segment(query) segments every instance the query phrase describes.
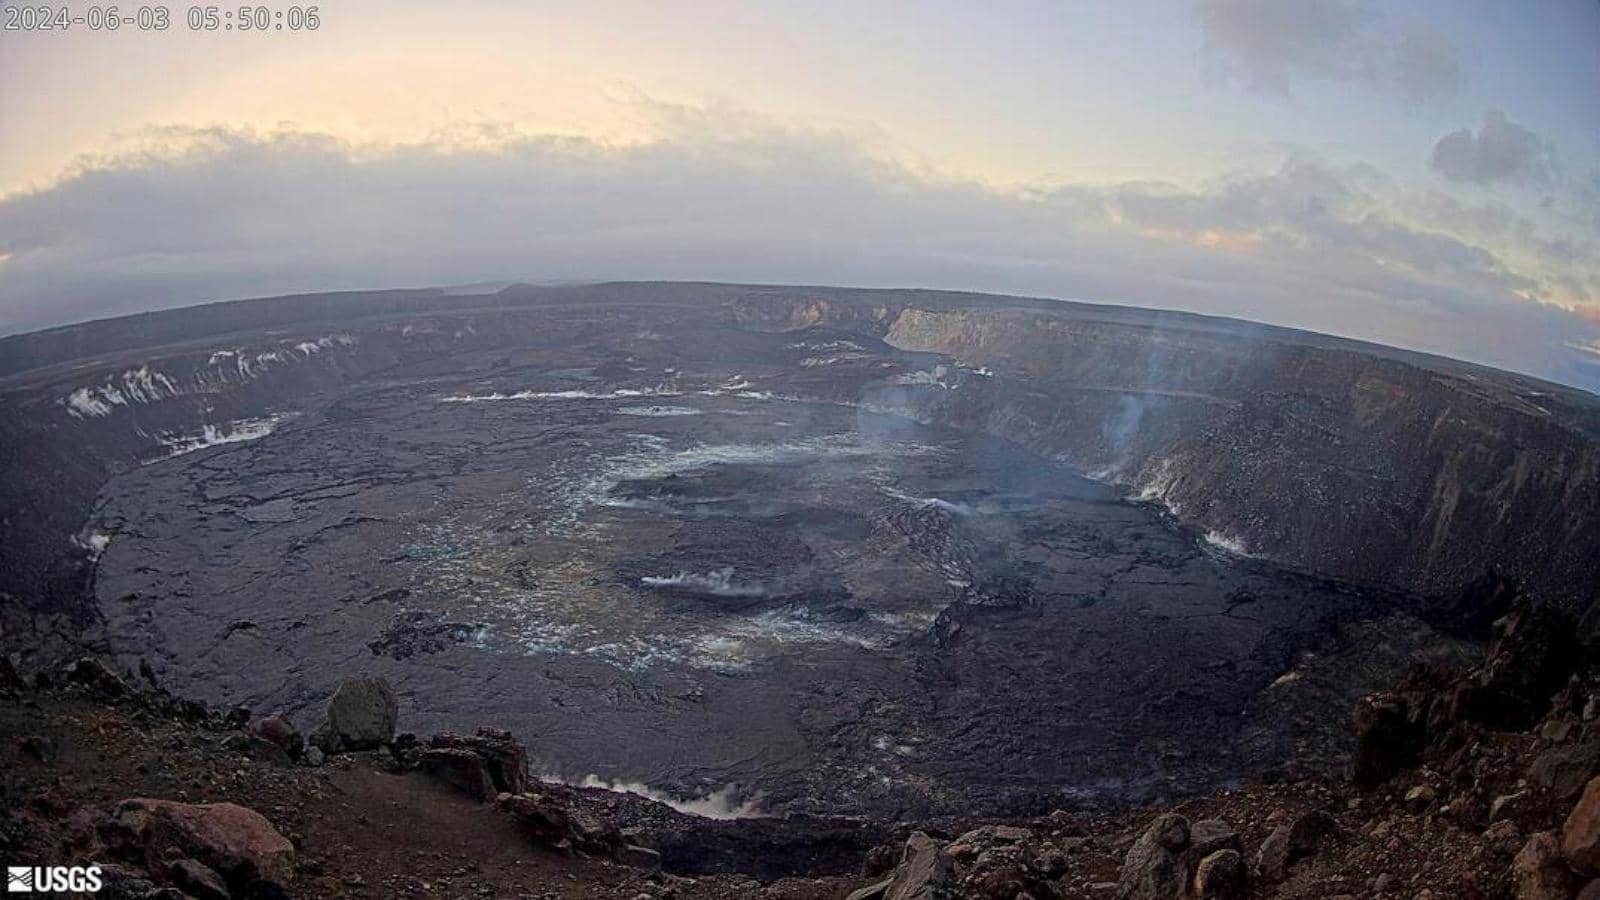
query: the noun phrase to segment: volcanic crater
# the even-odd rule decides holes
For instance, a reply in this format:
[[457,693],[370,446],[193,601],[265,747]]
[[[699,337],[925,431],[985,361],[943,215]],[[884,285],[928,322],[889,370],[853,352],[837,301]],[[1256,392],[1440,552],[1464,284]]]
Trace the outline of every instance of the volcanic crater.
[[[380,673],[401,693],[403,725],[418,732],[495,723],[521,735],[548,777],[643,785],[673,799],[724,798],[726,810],[883,816],[1032,811],[1069,803],[1129,803],[1235,783],[1245,775],[1336,755],[1350,701],[1419,660],[1456,655],[1464,645],[1445,600],[1489,566],[1538,581],[1551,596],[1589,596],[1592,570],[1543,565],[1596,546],[1594,400],[1518,376],[1331,338],[1201,317],[973,295],[705,285],[636,284],[514,289],[478,296],[409,292],[282,298],[99,323],[0,341],[7,445],[5,500],[36,515],[5,520],[6,590],[97,627],[114,652],[145,659],[178,693],[310,717],[345,674]],[[1506,481],[1530,459],[1483,450],[1486,430],[1512,435],[1554,475]],[[1486,518],[1539,523],[1537,542],[1509,527],[1483,538]]]

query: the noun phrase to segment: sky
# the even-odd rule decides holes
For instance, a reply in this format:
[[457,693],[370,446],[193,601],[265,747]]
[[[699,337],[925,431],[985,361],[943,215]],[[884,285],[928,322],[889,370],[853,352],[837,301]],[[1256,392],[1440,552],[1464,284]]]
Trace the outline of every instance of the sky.
[[343,0],[320,7],[317,31],[192,32],[179,5],[166,32],[0,31],[0,334],[202,301],[315,290],[523,280],[674,279],[954,288],[1190,310],[1288,325],[1435,352],[1600,390],[1600,3],[1595,0],[1192,0],[1096,2],[643,2],[639,0]]

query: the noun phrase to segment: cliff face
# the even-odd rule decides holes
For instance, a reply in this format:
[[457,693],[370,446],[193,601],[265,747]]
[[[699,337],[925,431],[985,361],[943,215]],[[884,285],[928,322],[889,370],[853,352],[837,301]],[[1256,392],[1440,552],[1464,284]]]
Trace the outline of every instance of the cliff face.
[[1143,324],[1030,311],[976,310],[937,312],[909,309],[897,316],[885,337],[896,347],[945,353],[998,374],[984,389],[939,409],[940,415],[1000,435],[1115,480],[1167,505],[1181,519],[1253,553],[1342,578],[1386,583],[1426,594],[1451,593],[1493,566],[1547,595],[1576,603],[1592,599],[1600,576],[1587,561],[1600,542],[1600,445],[1594,439],[1595,399],[1507,374],[1280,331],[1152,313]]

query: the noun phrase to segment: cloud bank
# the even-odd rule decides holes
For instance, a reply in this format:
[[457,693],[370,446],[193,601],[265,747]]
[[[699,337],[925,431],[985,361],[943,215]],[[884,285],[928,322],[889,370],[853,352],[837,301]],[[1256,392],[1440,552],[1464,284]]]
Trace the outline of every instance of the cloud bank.
[[138,152],[86,161],[53,186],[0,199],[0,332],[214,299],[309,290],[510,280],[650,278],[960,288],[1186,309],[1304,327],[1447,354],[1594,388],[1600,382],[1600,328],[1593,313],[1600,290],[1589,245],[1567,243],[1490,206],[1463,217],[1447,198],[1408,197],[1376,170],[1293,155],[1272,173],[1226,178],[1195,189],[1153,182],[1002,189],[914,170],[876,156],[846,136],[760,126],[700,127],[688,120],[660,139],[625,146],[483,126],[419,143],[367,147],[304,131],[167,130]]

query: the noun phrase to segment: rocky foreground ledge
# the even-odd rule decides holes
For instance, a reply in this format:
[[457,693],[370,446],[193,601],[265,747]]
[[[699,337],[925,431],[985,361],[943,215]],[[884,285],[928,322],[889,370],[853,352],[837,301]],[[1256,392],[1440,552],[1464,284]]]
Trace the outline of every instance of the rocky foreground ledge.
[[381,679],[348,679],[335,692],[321,720],[304,732],[282,717],[241,708],[217,710],[167,694],[145,673],[120,673],[92,657],[28,673],[0,659],[0,856],[13,865],[101,864],[106,896],[134,898],[426,897],[949,898],[1493,898],[1600,899],[1600,653],[1579,643],[1562,614],[1518,600],[1497,623],[1483,662],[1467,672],[1420,671],[1358,707],[1352,775],[1247,786],[1163,808],[1113,814],[1068,810],[1016,821],[937,820],[892,824],[832,819],[702,820],[638,796],[530,780],[524,747],[512,734],[491,728],[425,737],[397,732],[395,696]]

